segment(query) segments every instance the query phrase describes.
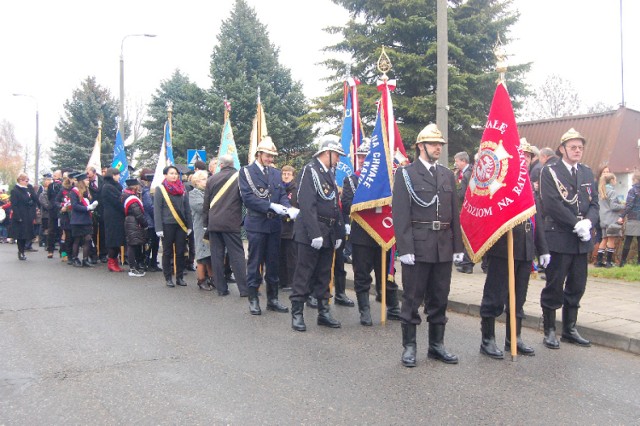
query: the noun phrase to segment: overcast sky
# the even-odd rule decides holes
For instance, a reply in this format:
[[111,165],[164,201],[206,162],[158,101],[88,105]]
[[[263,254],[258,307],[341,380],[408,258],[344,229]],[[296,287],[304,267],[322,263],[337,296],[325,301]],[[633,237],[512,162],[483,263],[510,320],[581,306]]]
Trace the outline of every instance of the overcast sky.
[[[40,115],[40,141],[45,150],[55,138],[54,128],[61,116],[64,103],[87,76],[94,75],[99,84],[110,89],[115,99],[119,96],[119,59],[122,38],[127,34],[144,33],[158,34],[157,38],[129,37],[124,43],[125,91],[127,99],[147,102],[162,80],[168,79],[177,67],[203,88],[210,87],[209,70],[210,58],[222,20],[228,19],[234,0],[167,2],[163,0],[112,1],[104,3],[64,0],[52,2],[22,0],[3,3],[3,22],[0,28],[2,71],[0,82],[0,120],[5,119],[14,124],[18,140],[23,144],[33,144],[35,139],[35,104],[31,99],[13,97],[11,93],[25,93],[37,98]],[[511,36],[518,40],[507,47],[511,63],[532,62],[533,67],[527,81],[533,86],[540,84],[549,74],[556,73],[571,81],[586,105],[599,101],[615,106],[621,102],[620,33],[619,0],[515,0],[515,6],[521,13],[520,22],[513,27]],[[302,81],[306,95],[311,97],[324,94],[324,83],[318,81],[328,73],[317,64],[324,58],[320,49],[337,40],[321,30],[326,26],[343,24],[347,18],[345,11],[328,0],[247,0],[257,11],[260,21],[268,27],[271,42],[280,48],[280,62],[291,69],[294,79]],[[623,0],[625,99],[627,107],[640,109],[640,55],[636,52],[640,39],[640,1]]]

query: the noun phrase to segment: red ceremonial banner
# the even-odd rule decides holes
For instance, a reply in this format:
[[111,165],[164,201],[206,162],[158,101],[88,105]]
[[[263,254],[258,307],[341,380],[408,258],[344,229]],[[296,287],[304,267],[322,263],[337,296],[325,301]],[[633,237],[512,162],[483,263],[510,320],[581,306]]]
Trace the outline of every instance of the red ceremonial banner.
[[473,171],[461,209],[460,218],[463,240],[473,262],[479,262],[486,251],[504,234],[517,225],[535,214],[535,203],[529,178],[528,167],[520,147],[520,141],[510,98],[504,83],[499,83],[496,89]]

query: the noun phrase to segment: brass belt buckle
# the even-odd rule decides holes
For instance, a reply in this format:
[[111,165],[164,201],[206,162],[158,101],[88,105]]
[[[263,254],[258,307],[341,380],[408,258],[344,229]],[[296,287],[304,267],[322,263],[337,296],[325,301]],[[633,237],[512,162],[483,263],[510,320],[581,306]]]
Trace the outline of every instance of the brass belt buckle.
[[531,222],[527,221],[525,224],[525,230],[526,232],[530,232],[531,230]]
[[432,221],[432,230],[433,230],[437,231],[441,229],[441,221]]

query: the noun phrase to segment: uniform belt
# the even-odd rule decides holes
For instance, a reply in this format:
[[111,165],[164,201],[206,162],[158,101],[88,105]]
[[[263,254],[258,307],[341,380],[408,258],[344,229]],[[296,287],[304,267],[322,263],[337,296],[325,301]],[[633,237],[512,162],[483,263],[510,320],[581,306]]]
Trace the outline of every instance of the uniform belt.
[[268,219],[272,219],[278,217],[278,214],[269,210],[267,213],[263,213],[251,210],[248,210],[248,215],[254,217],[265,217]]
[[423,224],[430,225],[432,230],[446,230],[450,228],[450,223],[447,223],[439,221],[412,221],[412,223],[418,223]]
[[328,225],[328,226],[332,226],[336,223],[336,219],[332,218],[328,218],[321,216],[317,216],[318,220],[319,221],[324,223]]
[[532,227],[532,225],[530,221],[526,221],[528,222],[525,222],[525,232],[530,232]]

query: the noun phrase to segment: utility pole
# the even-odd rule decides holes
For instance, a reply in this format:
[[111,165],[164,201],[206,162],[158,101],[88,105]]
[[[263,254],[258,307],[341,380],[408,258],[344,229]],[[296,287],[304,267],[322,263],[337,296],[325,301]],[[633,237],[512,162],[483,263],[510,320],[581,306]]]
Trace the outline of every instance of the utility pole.
[[[449,143],[448,134],[448,112],[449,108],[448,101],[448,33],[447,10],[447,0],[437,0],[437,73],[436,106],[436,125],[441,132],[445,140]],[[444,144],[442,150],[440,163],[446,167],[449,167],[448,156],[448,144]]]

